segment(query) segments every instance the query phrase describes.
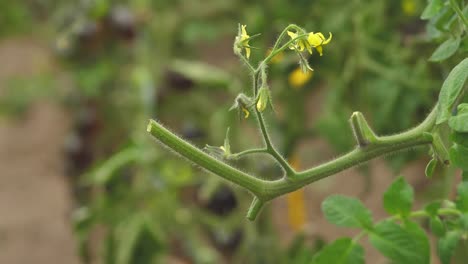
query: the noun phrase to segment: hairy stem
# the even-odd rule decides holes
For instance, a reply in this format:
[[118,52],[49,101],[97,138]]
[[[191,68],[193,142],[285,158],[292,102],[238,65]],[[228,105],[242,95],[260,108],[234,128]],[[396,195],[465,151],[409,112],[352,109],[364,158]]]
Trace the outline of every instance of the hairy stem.
[[250,154],[261,153],[268,153],[267,149],[265,148],[256,148],[254,149],[250,149],[243,151],[237,153],[231,154],[230,159],[238,159],[245,156]]
[[[295,174],[294,170],[283,157],[276,149],[273,144],[271,140],[267,129],[265,123],[262,113],[255,107],[254,107],[257,118],[258,125],[261,131],[261,133],[265,143],[267,152],[276,160],[285,171],[287,176],[290,176]],[[254,82],[253,80],[254,86],[252,90],[257,91],[257,85],[258,72],[253,75]],[[264,70],[266,69],[261,69]]]
[[245,188],[255,194],[262,192],[262,187],[269,182],[267,182],[236,169],[229,165],[209,155],[193,145],[177,136],[165,128],[154,120],[150,120],[147,129],[148,132],[159,141],[180,155],[199,166],[229,181]]
[[266,181],[253,176],[236,169],[225,163],[210,156],[184,140],[178,137],[153,120],[150,120],[148,127],[148,132],[162,143],[180,155],[209,171],[252,192],[258,199],[264,202],[287,193],[294,191],[320,179],[324,178],[365,162],[377,157],[398,151],[413,148],[418,146],[432,143],[432,137],[427,135],[434,127],[436,112],[436,107],[420,125],[408,131],[398,134],[390,136],[378,137],[376,143],[363,147],[359,147],[352,151],[340,157],[310,169],[300,172],[293,172],[291,177],[273,181]]

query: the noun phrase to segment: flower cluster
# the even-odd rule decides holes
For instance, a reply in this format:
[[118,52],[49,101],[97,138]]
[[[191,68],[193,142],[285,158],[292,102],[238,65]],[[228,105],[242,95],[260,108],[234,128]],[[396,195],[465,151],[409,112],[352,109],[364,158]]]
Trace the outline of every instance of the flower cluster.
[[288,47],[292,50],[295,50],[301,52],[306,49],[312,55],[312,48],[315,48],[319,53],[321,57],[323,54],[323,46],[327,44],[331,41],[332,37],[332,33],[329,33],[329,37],[326,39],[322,33],[320,32],[315,33],[313,32],[308,33],[305,37],[299,37],[298,32],[287,31],[292,40],[297,39]]

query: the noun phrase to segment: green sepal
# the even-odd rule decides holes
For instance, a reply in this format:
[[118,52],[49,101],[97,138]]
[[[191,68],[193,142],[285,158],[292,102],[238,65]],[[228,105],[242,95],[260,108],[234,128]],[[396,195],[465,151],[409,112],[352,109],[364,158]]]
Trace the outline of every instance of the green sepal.
[[361,112],[354,112],[351,116],[350,121],[351,127],[353,131],[355,138],[357,142],[360,147],[364,147],[373,143],[377,142],[377,137],[369,125]]
[[425,169],[425,174],[427,178],[432,178],[436,169],[438,162],[438,160],[434,158],[433,157],[428,163]]

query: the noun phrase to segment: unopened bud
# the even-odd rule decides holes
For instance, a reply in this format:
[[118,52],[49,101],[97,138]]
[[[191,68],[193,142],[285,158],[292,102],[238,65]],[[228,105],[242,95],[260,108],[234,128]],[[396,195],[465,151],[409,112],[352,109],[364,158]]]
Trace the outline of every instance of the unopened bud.
[[270,104],[270,92],[268,87],[266,86],[262,86],[259,91],[258,93],[258,97],[256,107],[259,112],[263,112],[266,108],[268,104],[269,102]]

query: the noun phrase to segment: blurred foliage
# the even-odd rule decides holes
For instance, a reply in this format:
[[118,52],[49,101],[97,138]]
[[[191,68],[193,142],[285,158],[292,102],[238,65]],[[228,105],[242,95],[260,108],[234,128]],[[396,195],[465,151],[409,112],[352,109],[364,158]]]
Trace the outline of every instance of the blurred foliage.
[[[242,149],[260,140],[240,133],[240,126],[251,126],[250,121],[238,122],[236,113],[227,111],[232,99],[248,82],[231,50],[237,22],[249,25],[250,32],[262,32],[262,38],[253,45],[263,50],[272,44],[278,31],[289,23],[333,33],[334,39],[324,57],[312,56],[309,62],[315,70],[313,76],[297,76],[297,63],[292,54],[279,56],[271,68],[273,98],[283,98],[275,103],[282,118],[271,126],[276,137],[281,140],[281,151],[291,158],[301,140],[319,136],[325,138],[338,151],[349,150],[352,145],[347,117],[355,110],[364,112],[377,132],[386,134],[404,130],[422,119],[436,100],[439,89],[453,62],[458,61],[468,49],[466,34],[452,9],[442,1],[432,1],[427,8],[425,0],[353,0],[349,1],[331,0],[271,0],[259,2],[247,1],[201,0],[156,1],[142,0],[49,1],[30,0],[26,1],[5,1],[0,11],[0,37],[31,33],[48,42],[60,61],[63,73],[72,79],[72,87],[63,91],[54,81],[53,74],[13,79],[8,82],[7,92],[2,95],[0,112],[9,114],[21,112],[35,99],[52,95],[72,110],[74,128],[66,143],[71,173],[78,176],[76,191],[80,206],[74,215],[75,229],[80,242],[80,251],[85,262],[97,255],[106,263],[164,263],[170,258],[181,258],[193,263],[309,263],[316,250],[323,246],[322,241],[299,233],[288,249],[283,249],[267,213],[257,223],[246,223],[243,214],[247,205],[246,194],[197,169],[185,164],[155,148],[143,131],[148,117],[154,117],[175,128],[180,135],[198,145],[221,145],[226,127],[231,126],[231,139],[236,148]],[[257,162],[244,160],[237,165],[276,176],[273,164],[261,160]],[[390,159],[396,170],[416,154],[412,152]],[[309,97],[324,94],[321,104],[311,107]],[[264,55],[253,49],[252,59],[256,60]],[[429,56],[432,61],[446,61],[441,64],[427,63]],[[96,249],[94,240],[102,245]],[[420,21],[420,13],[427,22]]]

